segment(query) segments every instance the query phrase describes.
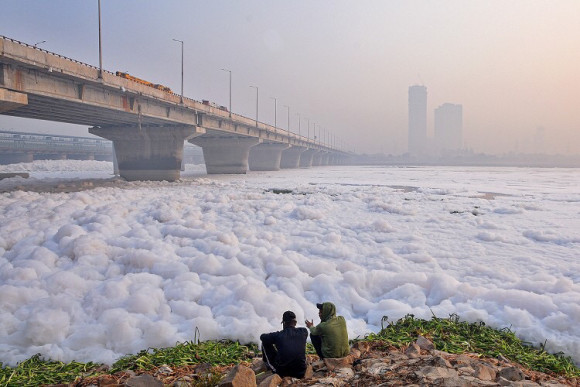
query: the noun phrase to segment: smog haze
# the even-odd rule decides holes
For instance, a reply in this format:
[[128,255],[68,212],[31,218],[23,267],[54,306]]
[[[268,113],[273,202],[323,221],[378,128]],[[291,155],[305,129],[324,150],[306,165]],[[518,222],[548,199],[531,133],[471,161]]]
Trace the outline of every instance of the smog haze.
[[[433,136],[434,110],[447,102],[463,106],[463,146],[476,152],[499,154],[510,152],[560,154],[580,154],[580,0],[539,1],[535,0],[349,1],[177,1],[101,0],[103,68],[112,72],[122,71],[152,82],[166,85],[179,94],[181,86],[181,45],[173,39],[184,41],[184,95],[197,100],[209,100],[225,106],[229,104],[229,74],[221,69],[230,70],[232,75],[232,111],[255,119],[257,91],[249,86],[259,87],[259,120],[273,125],[277,98],[276,124],[286,130],[290,112],[290,130],[297,133],[299,115],[301,134],[306,134],[308,122],[330,134],[351,150],[361,153],[401,154],[407,152],[408,108],[408,88],[414,84],[427,87],[427,135]],[[52,0],[3,0],[0,14],[0,34],[98,67],[98,1]],[[87,135],[88,128],[0,116],[0,129]]]

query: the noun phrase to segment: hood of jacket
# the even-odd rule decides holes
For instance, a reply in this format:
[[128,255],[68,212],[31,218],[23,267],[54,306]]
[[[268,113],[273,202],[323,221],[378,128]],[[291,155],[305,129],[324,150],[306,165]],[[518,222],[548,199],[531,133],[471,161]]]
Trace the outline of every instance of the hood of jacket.
[[336,316],[336,308],[334,304],[330,302],[324,302],[322,307],[321,314],[321,322],[324,322]]

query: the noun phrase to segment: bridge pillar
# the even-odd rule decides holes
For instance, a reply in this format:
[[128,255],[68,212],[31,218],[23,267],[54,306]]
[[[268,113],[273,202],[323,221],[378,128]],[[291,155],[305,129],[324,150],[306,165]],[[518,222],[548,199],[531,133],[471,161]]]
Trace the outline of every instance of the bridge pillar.
[[281,155],[280,167],[285,169],[288,168],[299,168],[300,164],[301,154],[307,150],[305,147],[293,146],[288,149],[284,150]]
[[312,166],[313,164],[313,159],[314,155],[318,153],[318,150],[312,149],[308,149],[300,155],[300,167],[307,168]]
[[323,153],[320,151],[319,151],[313,155],[312,164],[312,166],[320,166],[321,164]]
[[253,171],[275,171],[280,170],[281,158],[283,151],[289,148],[290,144],[274,143],[261,143],[251,148],[249,155],[249,169]]
[[203,129],[191,126],[173,127],[93,127],[89,129],[89,133],[108,139],[112,141],[118,165],[119,175],[128,181],[141,180],[161,180],[174,181],[180,178],[181,161],[183,156],[184,140],[204,133]]
[[207,172],[209,174],[245,174],[248,169],[248,160],[251,147],[256,145],[261,141],[257,138],[247,137],[198,137],[189,140],[189,142],[202,148]]
[[321,154],[320,161],[320,165],[328,165],[329,163],[329,153],[327,152],[322,152]]

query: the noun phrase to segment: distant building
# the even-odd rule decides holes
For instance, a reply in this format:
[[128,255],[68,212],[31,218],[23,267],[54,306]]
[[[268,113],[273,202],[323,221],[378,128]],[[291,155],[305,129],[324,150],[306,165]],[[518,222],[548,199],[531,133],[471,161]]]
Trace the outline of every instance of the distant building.
[[427,89],[425,86],[415,85],[408,88],[408,153],[415,155],[421,155],[425,153],[427,146]]
[[441,152],[456,151],[463,148],[463,130],[462,105],[457,104],[445,103],[434,110],[434,130],[435,142],[437,149]]

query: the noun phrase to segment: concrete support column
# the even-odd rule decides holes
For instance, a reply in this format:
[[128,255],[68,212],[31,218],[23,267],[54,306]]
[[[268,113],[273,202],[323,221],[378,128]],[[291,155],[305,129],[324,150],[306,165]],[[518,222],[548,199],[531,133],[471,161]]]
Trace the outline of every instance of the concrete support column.
[[318,150],[313,149],[309,149],[307,150],[301,154],[300,159],[300,167],[307,168],[312,166],[313,164],[313,156],[318,153]]
[[319,166],[321,165],[322,153],[323,152],[319,151],[313,155],[312,164],[312,166]]
[[307,148],[303,147],[296,146],[292,146],[282,152],[281,156],[280,167],[285,169],[288,168],[299,168],[300,164],[301,154],[307,150]]
[[209,174],[245,174],[248,169],[248,163],[250,148],[256,145],[261,141],[257,138],[245,137],[197,137],[188,141],[202,148],[207,172]]
[[320,165],[328,165],[329,163],[329,154],[328,152],[324,152],[321,154]]
[[281,158],[283,151],[289,148],[290,144],[276,143],[262,143],[255,146],[251,147],[249,155],[249,169],[253,171],[276,171],[280,170]]
[[113,144],[118,166],[119,175],[129,181],[140,180],[161,180],[174,181],[180,178],[181,161],[183,156],[184,140],[204,133],[203,129],[192,126],[180,126],[178,127],[107,127],[103,128],[95,127],[89,129],[89,133],[111,140]]

